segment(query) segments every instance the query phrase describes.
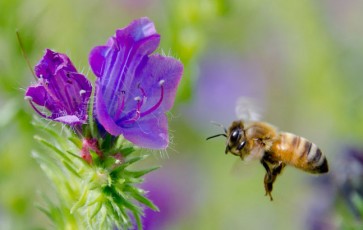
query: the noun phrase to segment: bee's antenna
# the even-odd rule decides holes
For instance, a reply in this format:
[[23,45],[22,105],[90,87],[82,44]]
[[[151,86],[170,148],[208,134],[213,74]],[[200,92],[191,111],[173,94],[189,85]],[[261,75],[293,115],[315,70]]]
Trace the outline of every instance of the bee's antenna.
[[207,140],[220,136],[228,137],[227,136],[225,133],[221,133],[223,134],[219,134],[211,136],[205,139]]
[[210,121],[211,123],[222,128],[223,128],[224,132],[227,133],[227,129],[221,124],[217,122],[213,121]]
[[36,77],[31,65],[29,60],[25,52],[23,44],[21,39],[20,34],[18,30],[16,30],[16,33],[17,39],[19,43],[21,50],[23,56],[33,76],[37,81],[37,77]]
[[224,132],[224,133],[214,135],[207,138],[205,139],[208,140],[216,137],[223,136],[227,138],[227,129],[221,124],[214,121],[211,121],[211,123],[222,128],[223,128]]

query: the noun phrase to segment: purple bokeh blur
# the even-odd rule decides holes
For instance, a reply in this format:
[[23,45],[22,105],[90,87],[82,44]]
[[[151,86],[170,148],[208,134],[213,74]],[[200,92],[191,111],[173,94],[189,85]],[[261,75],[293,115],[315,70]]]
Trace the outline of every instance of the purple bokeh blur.
[[224,125],[228,125],[231,121],[236,119],[235,109],[238,97],[246,97],[251,98],[255,101],[262,107],[265,101],[266,91],[266,82],[264,76],[257,63],[243,58],[235,54],[224,52],[208,53],[201,61],[199,78],[196,83],[194,99],[191,104],[181,108],[181,112],[186,120],[193,122],[197,125],[203,127],[210,127],[210,121],[215,121]]

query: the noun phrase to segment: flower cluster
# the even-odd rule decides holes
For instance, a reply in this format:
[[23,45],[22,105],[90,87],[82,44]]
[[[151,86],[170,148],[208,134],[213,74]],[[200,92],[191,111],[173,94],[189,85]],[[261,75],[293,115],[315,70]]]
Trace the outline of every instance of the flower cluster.
[[[77,229],[91,226],[96,229],[127,228],[132,227],[134,221],[141,229],[141,217],[144,213],[142,205],[158,211],[156,206],[144,196],[145,192],[134,185],[143,182],[142,176],[156,169],[130,170],[129,166],[146,157],[132,155],[138,147],[153,149],[166,149],[169,143],[167,118],[165,113],[172,108],[177,88],[183,72],[183,65],[176,59],[152,53],[159,47],[160,36],[156,31],[153,23],[147,18],[141,18],[134,21],[126,27],[117,30],[114,36],[110,37],[105,45],[97,46],[92,49],[89,56],[89,64],[96,78],[94,91],[90,82],[85,75],[79,73],[69,58],[64,54],[47,49],[44,56],[35,67],[37,82],[26,89],[25,98],[36,112],[43,118],[62,123],[74,130],[73,134],[62,137],[73,147],[65,147],[59,134],[43,126],[47,136],[54,137],[52,141],[39,137],[35,138],[55,155],[37,153],[33,153],[50,179],[54,182],[62,208],[50,203],[45,211],[59,228]],[[86,214],[87,220],[81,219]],[[59,161],[54,165],[53,160]],[[92,90],[94,97],[92,101]]]
[[[97,78],[95,85],[95,99],[94,118],[97,124],[113,136],[123,135],[126,139],[138,146],[153,149],[165,149],[168,145],[168,130],[165,112],[171,109],[183,70],[182,64],[177,60],[157,54],[152,54],[158,47],[160,40],[160,36],[156,31],[153,23],[147,18],[141,18],[133,22],[125,28],[116,30],[115,35],[111,37],[105,45],[94,47],[91,51],[89,57],[90,66]],[[88,107],[92,89],[90,82],[83,74],[79,73],[66,55],[46,49],[45,55],[34,69],[38,79],[37,83],[26,90],[25,97],[36,112],[45,118],[60,122],[79,129],[81,125],[87,123]]]

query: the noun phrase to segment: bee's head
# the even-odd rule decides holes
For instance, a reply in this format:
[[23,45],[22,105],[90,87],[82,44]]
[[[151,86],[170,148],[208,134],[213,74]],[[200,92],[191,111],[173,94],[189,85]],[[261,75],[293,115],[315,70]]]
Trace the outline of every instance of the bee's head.
[[242,121],[234,121],[226,133],[227,135],[227,142],[225,151],[226,155],[229,151],[230,152],[235,155],[240,156],[242,151],[246,144],[245,134],[244,129],[244,125]]
[[221,125],[216,123],[219,127],[220,126],[224,129],[224,133],[217,134],[207,138],[207,140],[213,138],[220,136],[223,136],[227,138],[225,153],[231,152],[233,154],[237,156],[241,156],[241,152],[244,147],[246,143],[245,137],[244,126],[243,122],[241,121],[234,121],[228,130]]

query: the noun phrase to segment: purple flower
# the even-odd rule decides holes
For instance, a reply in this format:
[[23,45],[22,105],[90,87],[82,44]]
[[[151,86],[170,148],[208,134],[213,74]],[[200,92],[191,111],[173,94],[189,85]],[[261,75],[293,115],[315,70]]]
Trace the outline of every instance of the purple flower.
[[92,69],[97,78],[96,82],[95,105],[95,115],[99,123],[104,127],[106,131],[115,136],[122,135],[128,140],[141,147],[156,149],[166,148],[168,144],[167,118],[165,112],[171,109],[174,102],[177,87],[183,72],[183,67],[181,63],[173,58],[169,57],[165,57],[157,54],[152,54],[158,47],[160,40],[160,35],[156,33],[154,25],[148,18],[141,18],[133,22],[125,28],[117,30],[115,35],[109,39],[106,45],[96,47],[90,52],[89,61]]
[[[38,114],[45,118],[71,125],[76,125],[85,123],[87,119],[87,109],[88,101],[91,95],[92,87],[90,83],[85,76],[79,73],[65,54],[58,53],[51,50],[47,49],[45,54],[38,64],[35,67],[35,73],[38,78],[38,82],[34,85],[27,88],[25,95],[25,99],[29,100],[30,104]],[[39,109],[38,106],[43,107],[49,111],[47,112]]]
[[[314,180],[314,197],[311,201],[311,208],[308,210],[306,218],[307,229],[315,230],[320,229],[348,229],[347,226],[361,225],[363,218],[363,213],[360,205],[363,198],[363,150],[355,147],[348,146],[344,146],[344,151],[336,156],[335,155],[336,163],[332,165],[332,169],[330,173]],[[349,217],[350,212],[355,219]]]

